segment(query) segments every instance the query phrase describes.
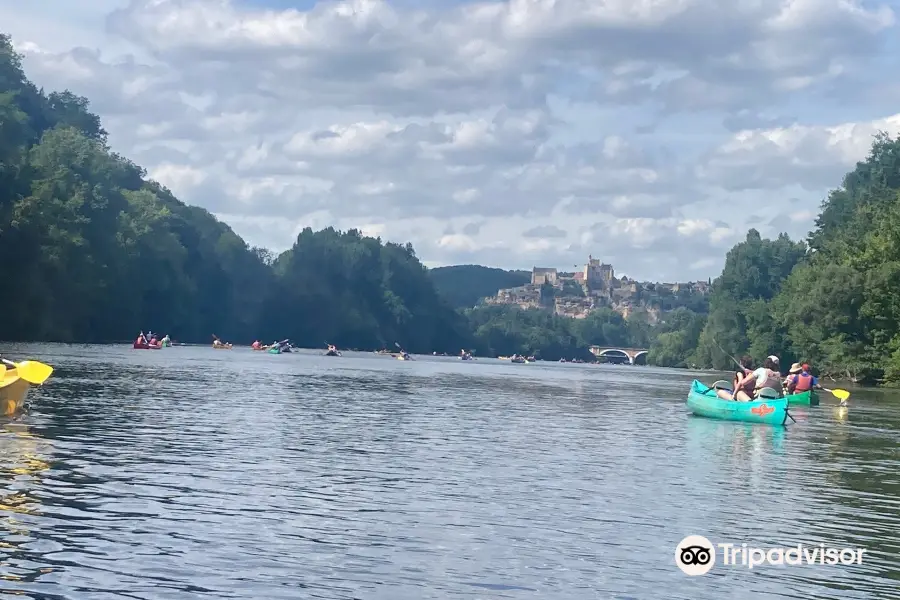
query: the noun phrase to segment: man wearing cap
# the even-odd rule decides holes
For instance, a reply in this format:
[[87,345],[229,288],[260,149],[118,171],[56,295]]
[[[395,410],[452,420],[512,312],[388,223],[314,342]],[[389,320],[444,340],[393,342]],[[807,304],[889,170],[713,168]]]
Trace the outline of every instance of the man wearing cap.
[[815,388],[822,389],[816,377],[811,375],[810,370],[810,366],[806,363],[794,363],[791,368],[788,376],[786,380],[786,386],[789,394],[801,393]]

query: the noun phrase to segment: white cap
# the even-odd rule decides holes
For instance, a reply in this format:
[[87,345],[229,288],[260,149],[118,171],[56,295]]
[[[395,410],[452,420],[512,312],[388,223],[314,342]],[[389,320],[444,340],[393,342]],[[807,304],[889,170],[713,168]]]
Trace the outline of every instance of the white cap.
[[779,363],[779,359],[777,356],[773,355],[769,355],[767,358],[771,360],[775,363]]

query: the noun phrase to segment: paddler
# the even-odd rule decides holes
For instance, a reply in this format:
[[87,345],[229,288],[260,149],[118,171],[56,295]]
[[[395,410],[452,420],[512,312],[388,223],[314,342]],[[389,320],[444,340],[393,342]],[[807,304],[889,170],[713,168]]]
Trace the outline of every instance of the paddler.
[[750,356],[744,355],[740,361],[741,370],[735,372],[732,384],[733,392],[726,390],[717,390],[717,397],[727,400],[733,400],[746,402],[752,400],[755,384],[755,379],[748,376],[753,372],[752,366],[753,362]]
[[810,367],[808,363],[794,363],[790,369],[789,374],[784,383],[788,394],[795,394],[800,393],[814,389],[824,389],[818,382],[817,378],[810,373]]
[[750,373],[746,376],[754,381],[754,398],[758,398],[761,391],[767,388],[776,392],[778,397],[783,396],[782,381],[782,376],[778,369],[778,358],[773,355],[769,355],[762,364],[764,365]]

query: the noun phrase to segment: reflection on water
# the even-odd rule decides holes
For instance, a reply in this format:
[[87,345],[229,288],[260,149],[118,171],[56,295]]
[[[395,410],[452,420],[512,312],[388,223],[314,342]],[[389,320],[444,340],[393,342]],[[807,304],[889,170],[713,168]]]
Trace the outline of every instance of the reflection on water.
[[[38,598],[304,598],[397,600],[503,598],[552,599],[897,598],[900,519],[900,416],[891,399],[854,391],[851,407],[839,409],[825,399],[822,407],[791,410],[799,422],[785,428],[715,421],[688,415],[683,402],[693,373],[638,367],[444,360],[422,357],[411,363],[349,353],[339,360],[309,353],[277,356],[240,350],[224,353],[205,348],[175,348],[158,352],[52,345],[27,352],[56,366],[52,384],[41,389],[30,412],[0,433],[3,526],[0,568],[0,591]],[[705,578],[687,579],[673,564],[674,547],[687,534],[702,534],[715,541],[771,546],[802,543],[865,547],[870,552],[864,565],[716,570]]]
[[[28,517],[40,516],[41,501],[34,491],[39,484],[41,474],[51,468],[44,455],[46,444],[40,438],[36,438],[25,424],[6,421],[0,428],[0,558],[0,578],[8,581],[27,582],[35,581],[41,575],[48,573],[53,569],[41,567],[35,560],[27,545],[35,541],[27,521]],[[0,584],[0,592],[20,594],[21,590],[4,590]]]

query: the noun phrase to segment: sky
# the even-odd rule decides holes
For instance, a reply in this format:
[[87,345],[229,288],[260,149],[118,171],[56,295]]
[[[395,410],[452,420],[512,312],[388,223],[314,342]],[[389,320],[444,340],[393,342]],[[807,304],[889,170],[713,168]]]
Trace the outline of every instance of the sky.
[[344,2],[273,0],[43,0],[29,3],[0,0],[1,31],[11,34],[31,80],[48,90],[68,89],[87,98],[103,120],[113,150],[134,160],[186,202],[207,208],[251,244],[285,251],[304,227],[354,229],[392,241],[411,242],[426,266],[476,263],[511,269],[549,267],[570,270],[592,256],[614,265],[617,274],[652,281],[701,281],[719,275],[726,253],[752,226],[768,237],[784,232],[799,240],[811,230],[823,199],[867,153],[876,131],[900,132],[900,40],[896,0],[512,0],[505,2],[351,0]]

